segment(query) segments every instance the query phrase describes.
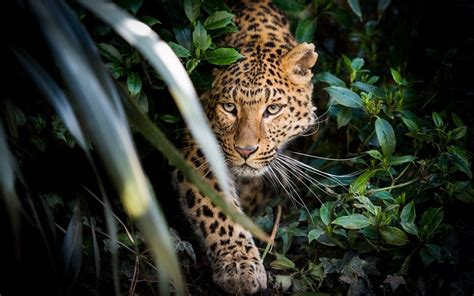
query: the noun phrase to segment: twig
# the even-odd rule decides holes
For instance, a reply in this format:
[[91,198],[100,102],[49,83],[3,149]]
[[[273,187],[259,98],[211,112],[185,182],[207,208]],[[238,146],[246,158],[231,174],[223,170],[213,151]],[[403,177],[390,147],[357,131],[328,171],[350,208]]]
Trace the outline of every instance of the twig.
[[270,238],[270,240],[266,247],[262,256],[262,261],[263,261],[268,253],[273,247],[275,243],[276,242],[274,242],[277,231],[278,230],[281,217],[281,213],[282,211],[281,206],[279,203],[277,206],[277,211],[275,220]]

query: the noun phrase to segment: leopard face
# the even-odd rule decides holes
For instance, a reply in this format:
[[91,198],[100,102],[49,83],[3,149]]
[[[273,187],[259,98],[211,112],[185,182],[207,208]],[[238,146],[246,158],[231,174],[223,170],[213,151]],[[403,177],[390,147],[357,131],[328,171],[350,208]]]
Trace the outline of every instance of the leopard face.
[[205,100],[206,111],[211,122],[212,127],[220,143],[228,165],[235,175],[250,177],[262,175],[269,169],[269,165],[283,149],[287,143],[310,128],[316,120],[311,97],[312,89],[310,68],[316,63],[317,55],[314,50],[314,45],[305,43],[297,45],[279,58],[267,59],[262,60],[251,56],[244,56],[240,61],[228,68],[217,72],[212,89]]

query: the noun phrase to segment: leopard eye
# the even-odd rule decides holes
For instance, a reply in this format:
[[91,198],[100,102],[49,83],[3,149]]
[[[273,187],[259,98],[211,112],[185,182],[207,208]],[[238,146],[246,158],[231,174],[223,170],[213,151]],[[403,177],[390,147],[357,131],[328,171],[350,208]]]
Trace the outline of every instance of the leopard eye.
[[265,112],[269,114],[270,115],[274,115],[278,113],[282,109],[282,105],[276,104],[272,104],[268,106]]
[[236,109],[236,108],[235,104],[231,103],[223,103],[222,106],[225,111],[229,113],[235,113]]

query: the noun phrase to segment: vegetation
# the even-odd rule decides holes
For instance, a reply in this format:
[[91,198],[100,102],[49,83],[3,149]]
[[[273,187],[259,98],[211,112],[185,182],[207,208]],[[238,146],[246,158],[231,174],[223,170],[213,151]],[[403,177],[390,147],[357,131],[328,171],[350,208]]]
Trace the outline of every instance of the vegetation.
[[[466,16],[471,7],[449,8],[424,3],[425,16],[420,19],[414,3],[400,1],[273,0],[289,16],[297,41],[315,42],[319,56],[314,78],[319,120],[315,130],[288,147],[288,166],[293,181],[254,219],[259,227],[269,233],[276,229],[274,244],[260,243],[270,281],[269,294],[290,293],[297,295],[365,295],[472,294],[474,290],[474,270],[472,214],[474,199],[471,165],[473,147],[472,81],[455,70],[473,67],[472,42],[461,30],[447,30],[450,35],[440,35],[436,16]],[[211,279],[210,268],[199,244],[180,214],[169,174],[176,166],[219,203],[217,195],[188,168],[171,142],[179,145],[185,123],[199,127],[201,117],[188,113],[198,100],[173,80],[162,52],[149,53],[160,40],[151,30],[139,40],[142,26],[98,1],[71,2],[73,10],[52,0],[48,11],[34,1],[6,5],[17,23],[26,22],[20,32],[8,32],[7,70],[11,73],[2,98],[0,133],[0,181],[4,206],[0,208],[2,231],[5,235],[2,263],[11,272],[0,285],[0,294],[20,295],[29,281],[39,289],[58,294],[108,294],[126,291],[130,294],[163,294],[186,290],[195,295],[220,295]],[[229,65],[241,57],[237,50],[218,44],[219,36],[236,30],[229,7],[221,0],[148,1],[120,0],[115,3],[150,27],[165,41],[179,58],[199,93],[212,84],[211,68]],[[263,239],[265,235],[248,218],[229,213]],[[97,57],[96,47],[109,73],[114,77],[114,84]],[[455,28],[456,21],[442,25]],[[225,168],[221,177],[225,185]],[[214,161],[218,170],[220,159]]]

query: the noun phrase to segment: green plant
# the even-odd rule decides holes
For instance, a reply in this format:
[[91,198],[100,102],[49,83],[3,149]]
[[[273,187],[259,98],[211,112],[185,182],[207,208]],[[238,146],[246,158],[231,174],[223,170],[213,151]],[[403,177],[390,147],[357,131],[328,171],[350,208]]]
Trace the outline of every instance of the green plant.
[[[121,0],[115,2],[153,30],[148,29],[115,8],[96,1],[79,1],[61,24],[48,31],[77,37],[78,21],[71,23],[77,14],[94,41],[77,38],[70,42],[49,41],[58,53],[53,60],[69,56],[83,69],[80,75],[68,72],[74,64],[51,64],[50,49],[41,48],[45,37],[34,29],[45,25],[20,8],[10,9],[18,29],[29,28],[7,42],[10,49],[12,44],[17,55],[6,55],[7,87],[2,95],[2,122],[0,126],[0,178],[2,201],[6,206],[0,208],[0,219],[8,225],[4,235],[11,246],[2,263],[11,271],[0,288],[0,293],[23,290],[10,279],[37,279],[38,290],[49,284],[47,292],[82,294],[98,291],[107,295],[119,291],[157,295],[186,289],[192,294],[218,295],[202,254],[196,247],[199,243],[185,231],[187,226],[178,215],[168,171],[177,167],[217,204],[222,201],[184,162],[172,143],[180,143],[184,123],[202,130],[205,123],[190,122],[188,116],[197,106],[197,97],[191,89],[167,91],[166,86],[173,85],[172,73],[161,72],[164,64],[179,65],[176,58],[171,59],[165,43],[174,51],[198,91],[205,91],[212,83],[211,68],[228,65],[241,57],[237,51],[221,45],[218,40],[224,33],[233,31],[232,12],[223,1],[163,1]],[[381,1],[274,0],[287,14],[298,42],[315,42],[319,55],[313,79],[319,119],[314,132],[288,146],[289,153],[301,163],[287,162],[288,174],[293,177],[287,190],[277,189],[278,194],[263,212],[257,214],[256,223],[267,232],[275,231],[275,245],[268,245],[263,252],[273,295],[284,291],[295,295],[372,294],[397,295],[422,293],[469,294],[474,290],[471,217],[474,193],[471,168],[472,154],[472,117],[467,108],[472,86],[460,84],[464,77],[453,70],[456,60],[468,61],[473,51],[462,47],[462,42],[439,42],[441,31],[432,30],[436,41],[430,48],[409,47],[417,41],[411,34],[421,29],[413,19],[423,22],[410,2]],[[114,197],[133,178],[145,193],[142,201],[154,204],[152,188],[165,214],[148,212],[154,222],[132,221]],[[89,118],[80,109],[88,104],[93,109],[106,106],[108,111]],[[38,94],[22,69],[28,69],[47,95]],[[161,61],[150,56],[151,49],[157,42],[167,58]],[[239,214],[235,217],[262,237],[266,236]],[[170,277],[175,286],[169,288],[167,278],[160,278],[162,292],[155,288],[157,275]],[[110,81],[95,53],[96,47],[114,82]],[[127,164],[136,163],[139,157],[143,170],[127,169]],[[58,14],[57,2],[51,0],[48,13]],[[25,254],[35,254],[39,264],[24,259]],[[170,232],[163,219],[164,214],[176,230]],[[298,203],[295,207],[288,201],[287,194],[295,196]],[[180,281],[179,269],[186,275],[186,288]],[[137,28],[144,29],[147,34],[137,35]],[[71,179],[68,171],[80,172]],[[154,224],[159,231],[144,228]],[[92,92],[95,84],[102,93]],[[430,39],[426,29],[422,39]],[[47,34],[52,41],[59,35]],[[278,219],[279,229],[272,229]],[[424,54],[412,57],[417,50]],[[421,60],[430,57],[428,65]],[[127,194],[121,194],[126,205]],[[20,68],[18,56],[25,66]]]

